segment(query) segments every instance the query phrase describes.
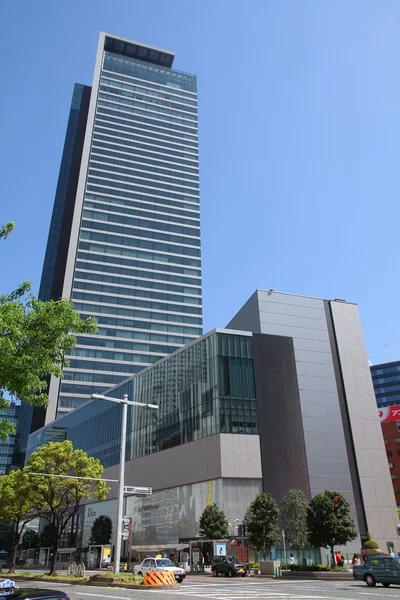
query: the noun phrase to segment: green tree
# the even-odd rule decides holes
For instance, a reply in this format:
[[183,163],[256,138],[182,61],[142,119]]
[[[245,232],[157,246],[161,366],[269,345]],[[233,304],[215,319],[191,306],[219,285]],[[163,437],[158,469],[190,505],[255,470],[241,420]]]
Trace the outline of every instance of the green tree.
[[10,233],[11,233],[15,226],[15,224],[14,222],[10,222],[0,227],[0,239],[6,239]]
[[307,514],[308,502],[304,493],[298,489],[289,489],[282,501],[280,509],[280,520],[281,526],[285,533],[286,542],[288,546],[299,551],[307,546],[308,542],[308,535]]
[[57,531],[52,523],[47,523],[43,528],[39,536],[39,546],[43,548],[44,547],[53,548],[54,545],[57,545],[58,541],[57,535]]
[[353,540],[357,537],[354,521],[350,513],[350,504],[339,492],[326,490],[323,494],[317,494],[311,501],[308,507],[307,514],[307,518],[310,544],[315,547],[329,547],[331,551],[332,565],[334,565],[334,547],[340,545],[344,545]]
[[[84,321],[74,309],[71,301],[63,299],[45,302],[39,300],[33,295],[29,293],[31,286],[30,282],[23,282],[10,294],[0,295],[0,410],[9,407],[9,402],[5,396],[13,396],[24,402],[39,406],[46,406],[48,402],[46,391],[47,383],[46,378],[53,374],[57,377],[62,377],[62,367],[69,364],[64,358],[76,344],[76,334],[85,333],[95,333],[97,329],[95,320],[92,316]],[[4,441],[14,430],[14,425],[3,419],[0,423],[0,440]],[[14,227],[14,223],[9,223],[0,228],[0,239],[8,236]]]
[[11,471],[9,474],[0,476],[0,518],[1,522],[11,525],[13,531],[9,573],[14,573],[18,546],[20,542],[21,535],[25,526],[37,515],[32,508],[33,495],[32,490],[31,481],[25,469]]
[[[30,457],[26,464],[26,469],[30,472],[51,474],[50,478],[32,475],[33,505],[36,511],[40,511],[41,516],[53,525],[53,530],[56,534],[52,547],[53,554],[50,572],[51,576],[56,573],[56,558],[58,541],[73,517],[79,510],[82,500],[90,501],[95,497],[99,500],[104,500],[109,490],[101,479],[103,468],[99,460],[89,456],[82,450],[78,449],[74,450],[71,442],[67,440],[63,442],[51,442],[38,448]],[[73,478],[56,477],[59,475],[73,476]],[[100,479],[95,481],[88,478]],[[78,479],[79,476],[86,479]]]
[[207,539],[222,539],[229,536],[229,524],[223,511],[219,509],[214,502],[212,505],[206,506],[200,518],[199,525],[199,533]]
[[90,538],[89,541],[90,544],[97,545],[109,544],[111,542],[112,530],[112,521],[110,517],[105,515],[101,515],[96,518],[92,525]]
[[246,534],[249,545],[262,555],[265,561],[269,555],[271,547],[280,541],[280,533],[278,521],[279,509],[276,502],[269,493],[259,493],[249,507],[246,513],[243,521],[246,529]]
[[20,544],[21,548],[25,550],[28,549],[34,549],[38,546],[39,542],[39,537],[37,532],[33,530],[28,527],[28,528],[22,535],[22,543]]

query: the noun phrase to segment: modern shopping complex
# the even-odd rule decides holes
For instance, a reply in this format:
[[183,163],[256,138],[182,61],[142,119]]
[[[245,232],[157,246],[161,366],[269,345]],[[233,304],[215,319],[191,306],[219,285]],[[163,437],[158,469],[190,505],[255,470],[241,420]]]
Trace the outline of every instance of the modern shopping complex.
[[[301,488],[309,498],[330,488],[343,494],[349,502],[360,537],[346,547],[346,552],[359,552],[361,542],[369,530],[382,548],[399,550],[396,531],[397,511],[381,431],[357,306],[342,300],[330,301],[258,289],[225,329],[212,331],[109,390],[106,395],[120,400],[126,393],[130,400],[158,405],[158,412],[129,406],[125,477],[126,485],[149,486],[154,490],[150,497],[126,497],[125,514],[133,519],[133,546],[134,551],[161,550],[178,550],[198,537],[200,516],[207,505],[214,501],[224,511],[230,523],[241,521],[250,503],[259,491],[269,491],[278,502],[290,488]],[[32,434],[29,441],[28,456],[39,444],[66,439],[99,459],[106,468],[104,476],[111,479],[118,478],[121,406],[111,402],[90,402]],[[79,544],[86,547],[93,517],[105,514],[113,518],[115,532],[116,490],[114,486],[107,501],[88,505],[82,509],[83,537]]]

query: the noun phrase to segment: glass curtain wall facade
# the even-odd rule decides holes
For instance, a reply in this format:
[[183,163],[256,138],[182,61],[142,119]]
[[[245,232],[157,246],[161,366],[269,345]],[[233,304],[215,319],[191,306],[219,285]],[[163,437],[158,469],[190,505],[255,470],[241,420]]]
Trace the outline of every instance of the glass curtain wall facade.
[[[219,433],[258,434],[258,428],[252,336],[213,332],[193,343],[106,392],[108,396],[120,398],[126,393],[130,400],[158,404],[158,411],[149,411],[134,407],[128,407],[127,444],[126,459],[131,460]],[[70,439],[75,447],[81,448],[101,461],[105,468],[119,463],[119,454],[121,418],[121,405],[110,402],[90,402],[81,408],[31,435],[29,441],[28,456],[37,446],[53,440]]]
[[[91,87],[75,83],[72,99],[59,174],[45,256],[39,292],[39,299],[44,301],[57,300],[62,296],[66,267],[67,256],[75,204],[84,141],[91,93]],[[14,464],[23,466],[27,443],[30,432],[42,427],[45,421],[45,409],[41,407],[35,408],[31,405],[22,402],[18,423],[16,440]]]
[[[0,475],[8,473],[13,463],[13,459],[16,440],[16,435],[12,434],[4,441],[0,441]],[[22,407],[14,402],[11,402],[9,407],[0,411],[0,421],[7,421],[17,426],[21,408]]]
[[394,406],[400,404],[400,361],[393,362],[374,365],[370,367],[373,384],[378,407],[387,406]]
[[70,363],[60,384],[53,379],[50,385],[50,400],[46,423],[85,403],[92,393],[100,393],[193,340],[202,334],[202,307],[197,112],[197,82],[195,76],[172,69],[173,53],[101,33],[91,97],[62,296],[71,298],[83,318],[94,315],[98,324],[98,334],[79,336],[77,346],[68,357]]

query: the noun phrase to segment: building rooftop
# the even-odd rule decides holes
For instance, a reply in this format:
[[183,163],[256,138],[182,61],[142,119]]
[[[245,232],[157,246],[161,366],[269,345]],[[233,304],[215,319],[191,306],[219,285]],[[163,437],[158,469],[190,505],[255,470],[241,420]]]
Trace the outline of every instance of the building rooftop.
[[175,54],[174,52],[162,49],[149,45],[112,35],[105,34],[104,50],[132,58],[136,58],[142,61],[147,62],[172,69]]

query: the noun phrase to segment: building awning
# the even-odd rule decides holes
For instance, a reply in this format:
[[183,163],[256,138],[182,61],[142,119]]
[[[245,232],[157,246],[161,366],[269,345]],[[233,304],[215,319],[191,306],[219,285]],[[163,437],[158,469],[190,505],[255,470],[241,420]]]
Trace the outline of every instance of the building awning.
[[132,545],[131,548],[133,550],[142,552],[149,551],[176,550],[182,550],[189,547],[189,544],[181,544],[177,544],[157,545]]

